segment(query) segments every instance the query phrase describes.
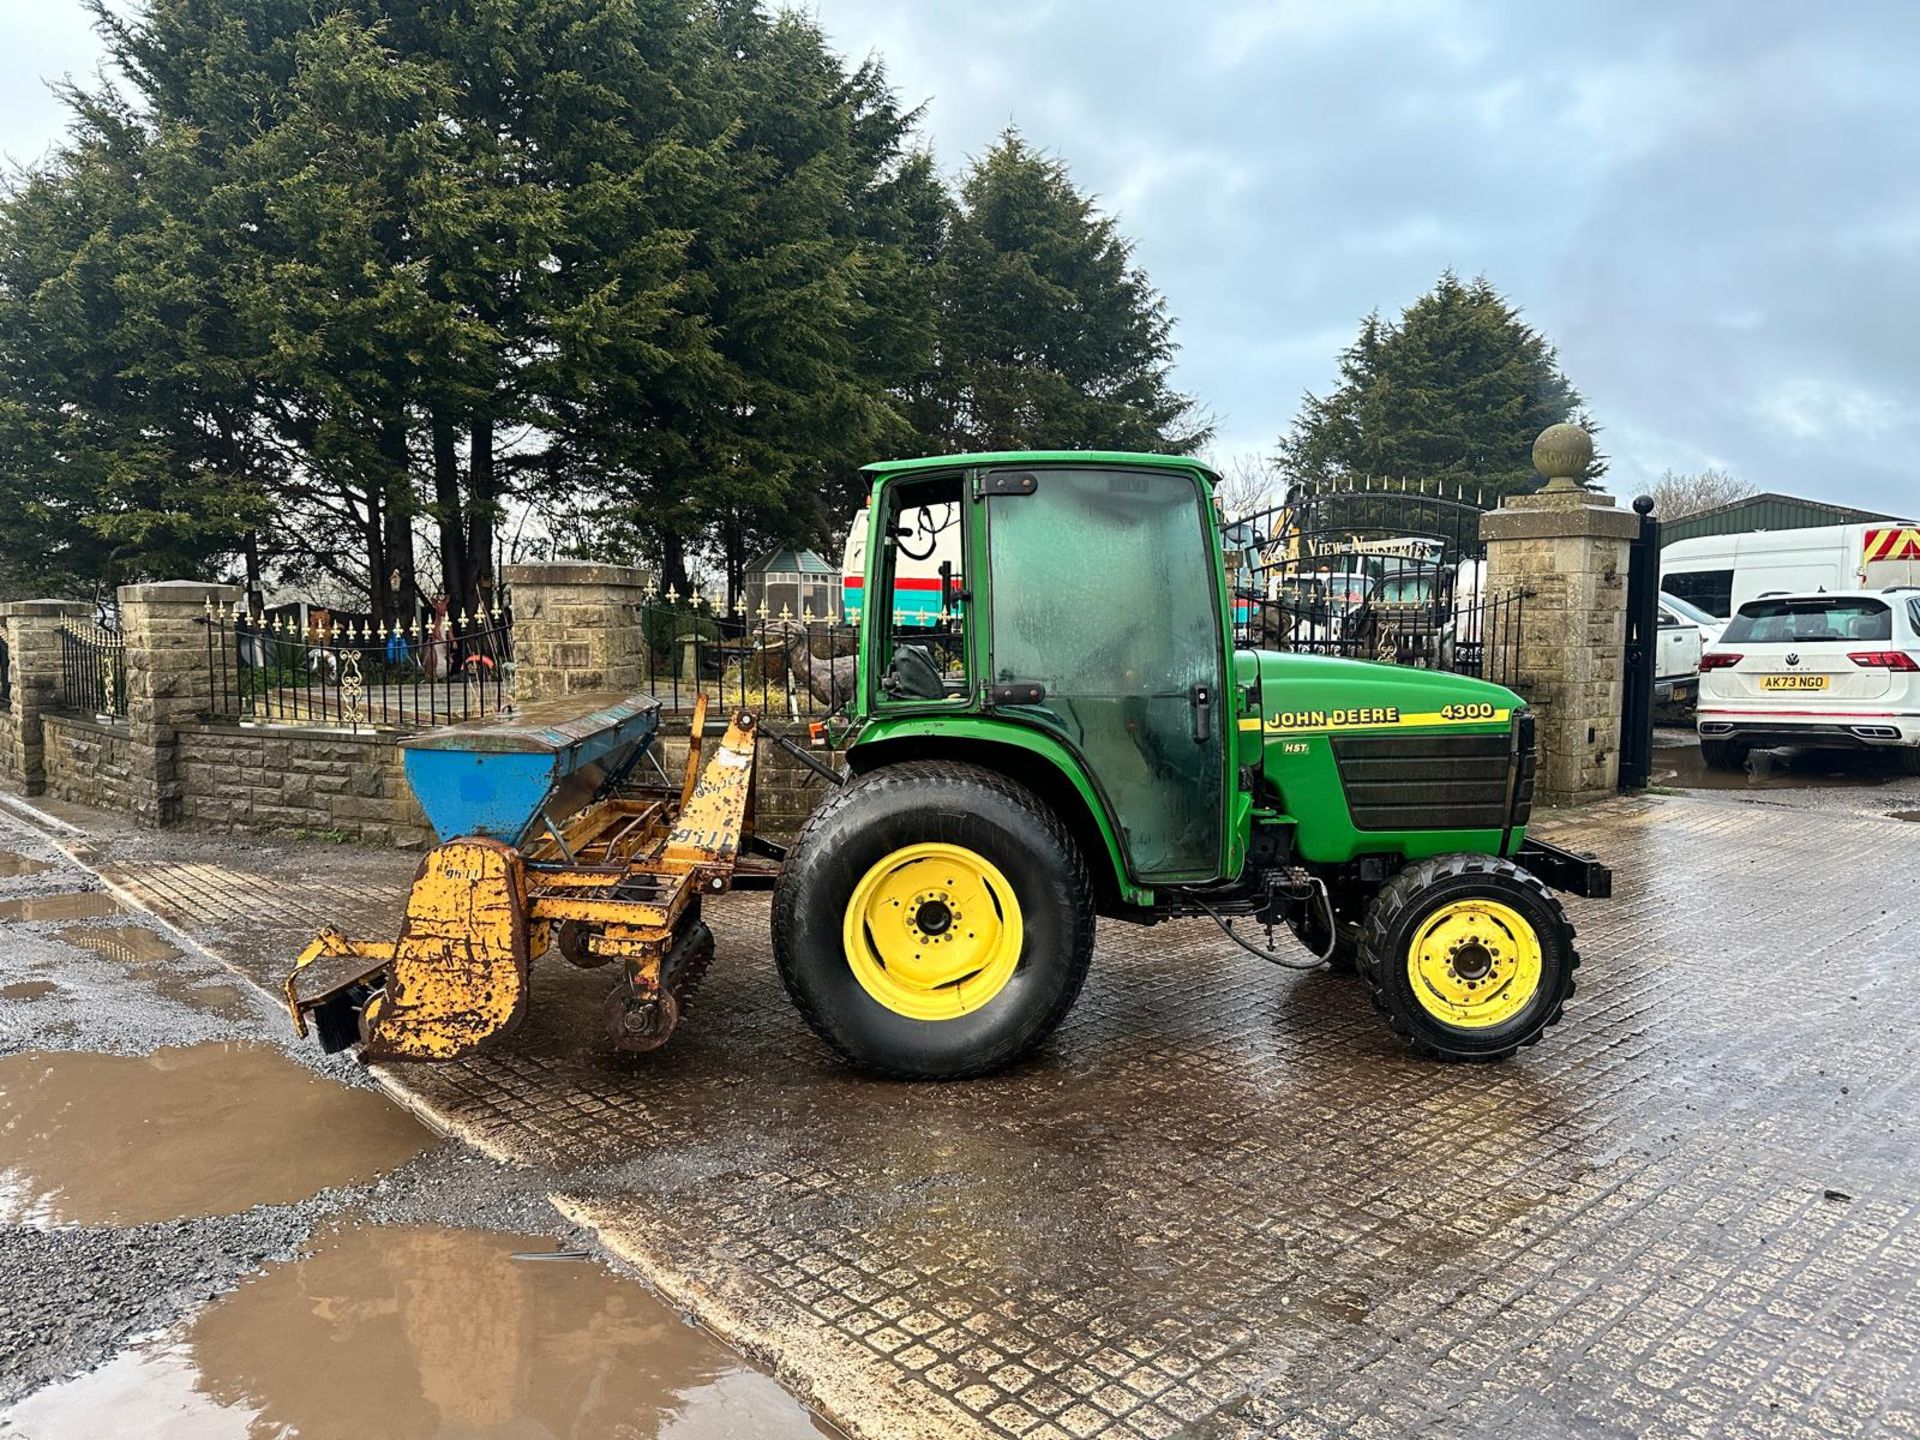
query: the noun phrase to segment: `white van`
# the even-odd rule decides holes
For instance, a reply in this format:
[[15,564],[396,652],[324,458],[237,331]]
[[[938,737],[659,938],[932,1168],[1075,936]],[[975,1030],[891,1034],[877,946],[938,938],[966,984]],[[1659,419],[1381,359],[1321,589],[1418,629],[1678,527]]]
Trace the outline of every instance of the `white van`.
[[[953,504],[923,506],[904,519],[897,537],[892,622],[899,627],[927,627],[940,623],[942,612],[955,604],[946,596],[963,588],[958,507]],[[856,621],[865,601],[864,589],[870,509],[864,504],[853,519],[843,549],[842,567],[843,603],[849,619]],[[950,589],[943,590],[943,574]]]
[[1770,594],[1800,594],[1920,584],[1920,527],[1913,522],[1887,521],[1689,538],[1671,543],[1661,550],[1661,590],[1724,620],[1746,601]]

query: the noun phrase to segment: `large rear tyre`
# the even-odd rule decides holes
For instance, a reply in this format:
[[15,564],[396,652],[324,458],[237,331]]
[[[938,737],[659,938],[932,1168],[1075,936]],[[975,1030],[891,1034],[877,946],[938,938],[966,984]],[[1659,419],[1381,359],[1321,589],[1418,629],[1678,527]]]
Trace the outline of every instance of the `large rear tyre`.
[[1497,1061],[1536,1041],[1559,1018],[1574,986],[1579,957],[1573,946],[1574,931],[1556,897],[1537,877],[1501,857],[1460,854],[1432,858],[1404,868],[1374,899],[1363,926],[1359,954],[1376,1005],[1392,1029],[1424,1055],[1448,1061]]
[[1065,1017],[1080,989],[1091,958],[1094,916],[1090,883],[1078,848],[1059,818],[1030,792],[989,769],[930,760],[890,767],[850,783],[827,800],[805,823],[779,875],[772,904],[772,943],[783,981],[808,1025],[840,1056],[865,1071],[896,1078],[951,1079],[980,1075],[1011,1063],[1037,1046]]

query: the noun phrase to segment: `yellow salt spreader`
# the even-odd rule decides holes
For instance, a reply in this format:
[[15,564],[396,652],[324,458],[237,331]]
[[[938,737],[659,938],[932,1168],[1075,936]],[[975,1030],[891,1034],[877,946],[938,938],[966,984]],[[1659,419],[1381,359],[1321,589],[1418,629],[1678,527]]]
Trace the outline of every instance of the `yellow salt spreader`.
[[676,783],[659,763],[660,704],[651,696],[602,693],[534,703],[511,713],[410,736],[401,742],[406,779],[440,840],[416,871],[397,938],[373,942],[326,929],[300,955],[284,989],[296,1028],[304,1037],[310,1023],[329,1052],[359,1045],[366,1060],[454,1061],[515,1028],[528,1006],[529,964],[550,948],[577,966],[620,966],[603,1008],[605,1026],[616,1048],[644,1052],[667,1041],[713,956],[713,936],[699,914],[703,898],[744,884],[771,885],[781,851],[754,837],[752,821],[757,728],[752,714],[736,713],[709,755],[704,753],[705,696],[697,701],[684,776]]

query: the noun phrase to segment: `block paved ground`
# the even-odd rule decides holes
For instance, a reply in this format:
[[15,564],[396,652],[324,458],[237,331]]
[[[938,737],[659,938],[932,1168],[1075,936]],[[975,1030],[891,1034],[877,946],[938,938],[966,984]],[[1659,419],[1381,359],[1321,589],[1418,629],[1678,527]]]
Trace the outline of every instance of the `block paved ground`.
[[[1092,977],[1075,1013],[1040,1058],[1008,1075],[950,1087],[870,1083],[832,1063],[789,1006],[768,958],[765,898],[736,895],[709,907],[721,954],[687,1026],[663,1052],[625,1059],[601,1053],[594,1022],[606,975],[542,965],[530,1022],[492,1054],[451,1068],[392,1067],[381,1078],[424,1112],[488,1150],[548,1170],[561,1207],[594,1225],[672,1298],[750,1350],[857,1436],[1150,1437],[1493,1435],[1830,1437],[1920,1434],[1920,986],[1919,827],[1875,813],[1724,794],[1622,800],[1543,830],[1599,851],[1616,867],[1618,899],[1572,903],[1585,962],[1567,1019],[1541,1046],[1500,1067],[1436,1066],[1398,1049],[1352,979],[1271,969],[1229,948],[1207,924],[1102,928]],[[112,881],[270,985],[312,924],[388,924],[412,858],[315,846],[243,845],[171,835],[109,838],[87,852]]]

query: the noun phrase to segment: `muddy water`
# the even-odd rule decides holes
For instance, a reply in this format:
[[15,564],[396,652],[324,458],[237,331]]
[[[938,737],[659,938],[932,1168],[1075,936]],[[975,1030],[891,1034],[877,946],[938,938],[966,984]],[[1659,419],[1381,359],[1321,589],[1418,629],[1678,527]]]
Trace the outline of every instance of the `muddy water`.
[[77,920],[124,914],[124,908],[104,891],[25,897],[0,903],[0,922],[16,921],[23,922]]
[[59,986],[49,981],[24,981],[0,987],[0,999],[24,1001],[29,1001],[41,999],[57,992]]
[[1745,772],[1729,772],[1707,769],[1697,745],[1658,745],[1654,752],[1653,783],[1677,788],[1724,790],[1821,787],[1876,787],[1888,784],[1896,775],[1887,757],[1870,752],[1790,748],[1752,751]]
[[250,1278],[179,1331],[129,1352],[96,1372],[39,1393],[0,1418],[0,1434],[46,1440],[141,1433],[183,1438],[298,1435],[303,1440],[590,1436],[667,1437],[677,1440],[779,1440],[824,1430],[782,1389],[655,1302],[642,1288],[591,1263],[515,1261],[512,1252],[546,1249],[551,1242],[518,1235],[427,1227],[354,1227],[322,1239],[308,1256]]
[[181,952],[173,943],[157,932],[134,924],[110,926],[65,928],[57,932],[59,939],[68,944],[93,951],[107,958],[127,963],[146,964],[179,958]]
[[14,878],[38,874],[53,868],[50,862],[43,861],[24,856],[16,852],[0,850],[0,878]]
[[368,1181],[432,1144],[432,1134],[385,1097],[325,1080],[265,1046],[220,1043],[160,1050],[146,1057],[32,1052],[0,1060],[0,1220],[38,1224],[123,1224],[241,1212],[254,1205],[293,1203],[332,1186]]

